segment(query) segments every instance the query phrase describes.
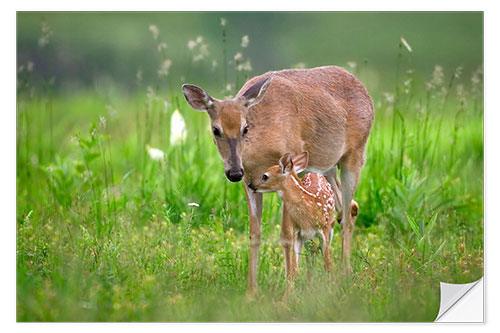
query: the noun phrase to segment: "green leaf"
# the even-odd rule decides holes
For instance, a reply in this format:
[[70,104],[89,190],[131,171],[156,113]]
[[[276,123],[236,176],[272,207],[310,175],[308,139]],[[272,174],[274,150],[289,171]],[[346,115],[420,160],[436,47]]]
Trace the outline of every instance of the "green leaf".
[[426,253],[425,252],[425,237],[422,237],[417,243],[417,250],[422,254]]
[[418,226],[414,219],[408,215],[407,214],[407,219],[410,226],[416,236],[420,237],[422,236],[421,234]]
[[427,227],[426,234],[429,235],[431,234],[429,233],[431,233],[437,219],[437,215],[439,214],[435,213],[431,219],[431,220],[428,225]]
[[85,159],[88,163],[92,161],[100,156],[99,153],[85,152],[84,157]]
[[408,250],[400,240],[396,240],[396,242],[407,256],[410,257],[412,256],[411,252]]

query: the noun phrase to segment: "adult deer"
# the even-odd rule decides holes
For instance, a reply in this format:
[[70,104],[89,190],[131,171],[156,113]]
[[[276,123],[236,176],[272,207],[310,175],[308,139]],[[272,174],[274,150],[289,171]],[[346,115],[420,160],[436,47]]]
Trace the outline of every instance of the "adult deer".
[[[258,254],[261,237],[262,195],[251,190],[252,182],[271,166],[277,164],[281,156],[288,152],[295,156],[305,151],[309,152],[308,171],[324,174],[334,191],[336,209],[341,217],[342,239],[342,260],[347,271],[351,271],[350,262],[350,251],[354,222],[351,213],[351,204],[365,158],[365,148],[374,116],[372,100],[366,89],[357,78],[342,68],[331,66],[310,69],[269,72],[249,80],[233,99],[220,100],[212,97],[199,87],[187,84],[182,87],[186,100],[194,110],[207,112],[210,117],[215,144],[223,161],[227,178],[234,182],[244,179],[250,222],[250,257],[248,277],[248,293],[254,293],[256,285]],[[281,239],[286,261],[292,245],[289,241],[292,230],[281,229]],[[290,219],[287,206],[282,204],[282,219]],[[341,182],[337,178],[337,166],[340,166]]]

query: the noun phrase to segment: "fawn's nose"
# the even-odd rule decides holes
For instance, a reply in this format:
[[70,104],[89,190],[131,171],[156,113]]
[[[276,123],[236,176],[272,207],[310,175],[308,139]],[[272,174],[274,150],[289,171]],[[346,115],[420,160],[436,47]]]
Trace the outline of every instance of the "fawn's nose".
[[243,178],[244,172],[242,168],[238,169],[235,170],[231,169],[230,169],[226,171],[226,176],[229,180],[233,182],[237,182],[241,180]]

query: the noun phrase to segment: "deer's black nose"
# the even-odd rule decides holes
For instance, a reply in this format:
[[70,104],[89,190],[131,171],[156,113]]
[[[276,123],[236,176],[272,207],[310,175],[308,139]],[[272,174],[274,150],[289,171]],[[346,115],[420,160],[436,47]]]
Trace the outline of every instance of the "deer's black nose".
[[226,171],[226,176],[230,181],[235,182],[241,181],[242,177],[243,179],[244,172],[242,168],[238,169],[235,170],[231,169],[230,169]]

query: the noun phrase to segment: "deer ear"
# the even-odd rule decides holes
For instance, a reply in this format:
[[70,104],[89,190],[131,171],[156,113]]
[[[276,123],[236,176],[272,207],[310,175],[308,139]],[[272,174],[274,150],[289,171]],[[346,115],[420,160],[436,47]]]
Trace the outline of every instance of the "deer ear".
[[272,75],[259,81],[246,90],[241,96],[243,100],[246,107],[249,108],[257,104],[261,101],[265,94],[275,75],[276,74],[272,74]]
[[306,169],[308,164],[308,152],[306,151],[298,155],[293,159],[293,168],[296,174],[297,173],[298,174],[299,173]]
[[191,84],[183,84],[182,88],[185,98],[188,103],[194,110],[201,111],[208,111],[212,107],[214,99],[203,90],[203,89]]
[[286,153],[280,158],[279,163],[280,170],[285,174],[285,173],[289,173],[292,169],[293,168],[293,164],[290,153]]

